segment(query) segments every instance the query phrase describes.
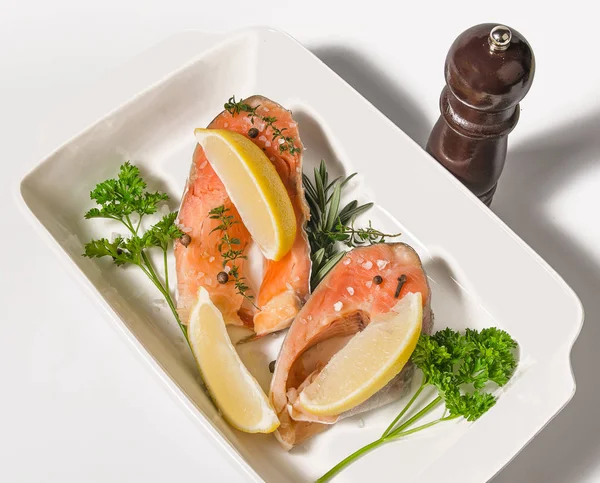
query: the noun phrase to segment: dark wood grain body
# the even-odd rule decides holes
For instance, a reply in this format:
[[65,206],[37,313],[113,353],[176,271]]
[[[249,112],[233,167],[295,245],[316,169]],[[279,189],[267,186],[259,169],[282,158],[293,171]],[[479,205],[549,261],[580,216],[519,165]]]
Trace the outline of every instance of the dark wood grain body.
[[500,52],[492,51],[488,41],[490,32],[496,24],[481,24],[466,31],[455,40],[448,53],[445,66],[446,85],[440,97],[440,116],[431,133],[426,149],[486,204],[490,204],[505,162],[507,147],[507,137],[519,120],[519,103],[531,86],[535,69],[535,61],[529,44],[518,32],[511,28],[512,38],[507,50]]

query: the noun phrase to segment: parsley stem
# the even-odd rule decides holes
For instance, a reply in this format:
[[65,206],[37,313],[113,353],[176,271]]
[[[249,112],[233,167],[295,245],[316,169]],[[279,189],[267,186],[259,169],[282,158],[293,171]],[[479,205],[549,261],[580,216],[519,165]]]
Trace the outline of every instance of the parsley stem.
[[427,406],[417,413],[414,416],[403,423],[391,432],[387,434],[386,438],[393,438],[399,434],[405,429],[434,409],[442,400],[442,396],[437,396],[434,400],[430,402]]
[[422,383],[411,399],[384,432],[381,437],[384,438],[394,429],[394,427],[397,423],[406,413],[424,389],[427,383],[424,378]]
[[126,227],[130,230],[133,235],[137,235],[137,233],[135,229],[134,230],[133,225],[129,216],[127,215],[125,215],[125,217],[126,221],[121,220]]
[[152,265],[150,260],[144,250],[141,251],[141,256],[148,270],[154,279],[159,283],[161,287],[163,292],[164,292],[164,288],[160,282],[160,280],[155,271]]
[[387,441],[383,439],[378,439],[364,446],[353,453],[341,461],[335,466],[322,476],[317,479],[315,483],[323,483],[330,480],[334,476],[341,471],[347,466],[359,458],[364,454],[372,450],[385,443]]
[[444,418],[440,418],[419,426],[399,433],[392,437],[385,438],[386,441],[391,441],[408,435],[413,434],[427,428],[435,425],[441,422],[447,420]]
[[163,261],[165,277],[165,290],[169,295],[170,293],[169,283],[168,270],[167,250],[163,249]]
[[135,233],[137,234],[141,225],[142,219],[144,217],[140,213],[139,218],[137,225],[135,229]]
[[[403,431],[406,428],[432,410],[443,400],[439,396],[411,418],[391,432],[389,427],[381,438],[366,445],[356,451],[341,461],[321,477],[314,483],[323,483],[327,481],[364,454],[387,442],[392,441],[434,425],[449,418],[441,418],[409,430]],[[392,427],[406,412],[406,408],[411,405],[418,395],[426,385],[423,383],[415,395],[390,427]]]
[[[170,308],[172,313],[185,337],[186,340],[190,345],[187,333],[187,327],[183,325],[169,291],[163,286],[155,272],[147,255],[142,250],[141,255],[145,265],[140,264],[139,266],[162,294]],[[165,265],[165,276],[168,284],[168,273]]]

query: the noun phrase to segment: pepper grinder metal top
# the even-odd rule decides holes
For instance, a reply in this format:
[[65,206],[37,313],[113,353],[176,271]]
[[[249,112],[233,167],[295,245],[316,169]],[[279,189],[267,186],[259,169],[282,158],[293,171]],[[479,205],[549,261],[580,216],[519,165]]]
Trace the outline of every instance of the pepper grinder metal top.
[[481,24],[466,30],[453,43],[446,58],[445,69],[446,85],[441,94],[440,103],[441,115],[431,133],[426,150],[459,179],[485,203],[490,204],[505,162],[508,135],[519,121],[519,102],[524,98],[532,84],[535,68],[535,61],[531,47],[522,35],[514,29],[498,24]]
[[510,44],[512,38],[512,34],[511,30],[507,27],[503,25],[498,25],[491,30],[488,40],[488,42],[492,51],[502,51],[507,50]]

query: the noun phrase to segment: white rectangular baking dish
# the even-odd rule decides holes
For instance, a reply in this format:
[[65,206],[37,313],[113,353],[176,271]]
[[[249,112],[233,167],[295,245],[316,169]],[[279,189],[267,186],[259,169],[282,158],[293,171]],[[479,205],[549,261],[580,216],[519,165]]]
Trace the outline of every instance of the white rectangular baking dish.
[[[92,237],[108,235],[105,221],[84,221],[83,214],[90,205],[89,191],[96,183],[114,175],[122,161],[129,160],[138,165],[152,186],[169,192],[176,210],[191,160],[194,145],[193,128],[207,125],[233,93],[240,97],[262,93],[294,111],[305,147],[305,169],[325,158],[333,171],[361,173],[353,188],[359,198],[377,202],[369,217],[387,229],[403,231],[402,240],[413,244],[422,257],[431,282],[436,328],[500,326],[519,341],[521,362],[518,373],[503,392],[497,405],[476,423],[449,423],[384,447],[368,455],[339,475],[338,482],[385,481],[425,482],[436,481],[480,482],[488,480],[515,456],[571,398],[575,389],[569,353],[583,322],[583,309],[575,294],[539,256],[405,134],[305,48],[284,33],[263,27],[219,37],[186,33],[186,52],[195,51],[185,59],[174,41],[134,70],[143,77],[157,64],[172,65],[177,58],[182,62],[172,73],[90,127],[55,151],[21,181],[22,199],[93,300],[121,330],[133,349],[152,366],[194,419],[254,481],[278,482],[312,481],[345,456],[380,435],[401,406],[396,404],[344,421],[292,453],[284,453],[271,435],[247,435],[227,427],[201,388],[191,355],[169,313],[155,301],[159,298],[148,281],[133,270],[120,270],[103,260],[93,261],[81,257],[84,243]],[[268,366],[282,337],[257,345],[242,346],[242,355],[264,387],[268,387]]]

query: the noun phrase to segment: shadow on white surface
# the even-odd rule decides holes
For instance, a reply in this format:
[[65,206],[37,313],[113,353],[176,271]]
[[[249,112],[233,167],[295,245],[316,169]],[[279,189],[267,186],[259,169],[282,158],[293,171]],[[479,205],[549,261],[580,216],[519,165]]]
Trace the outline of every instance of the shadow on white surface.
[[432,126],[418,105],[409,94],[400,88],[380,69],[370,61],[355,51],[342,47],[316,47],[311,51],[385,115],[416,142],[424,147],[427,141]]
[[[563,187],[600,166],[600,111],[528,140],[508,152],[507,164],[493,204],[493,210],[563,276],[579,296],[585,308],[586,318],[581,334],[573,349],[572,359],[577,388],[574,398],[560,414],[495,479],[493,483],[510,483],[524,481],[532,483],[564,483],[582,478],[600,452],[600,419],[596,413],[600,404],[600,386],[598,382],[598,368],[600,364],[600,298],[598,291],[600,284],[600,268],[594,260],[594,256],[578,241],[590,235],[587,231],[572,233],[570,229],[557,223],[549,214],[548,205]],[[590,225],[598,222],[591,218]]]
[[[600,326],[597,321],[600,310],[600,297],[597,293],[600,282],[600,266],[594,263],[594,258],[565,227],[556,224],[546,208],[553,196],[576,177],[600,165],[600,113],[593,113],[585,118],[525,141],[514,149],[509,149],[507,163],[493,206],[494,211],[563,276],[580,297],[586,312],[586,322],[572,353],[572,359],[578,391],[567,407],[494,479],[494,483],[510,483],[526,481],[530,483],[563,483],[583,476],[600,450],[600,420],[596,413],[600,403],[600,386],[597,382],[600,363]],[[408,94],[399,88],[379,69],[357,53],[342,47],[315,48],[312,52],[349,83],[421,146],[425,145],[431,126],[419,107]]]

